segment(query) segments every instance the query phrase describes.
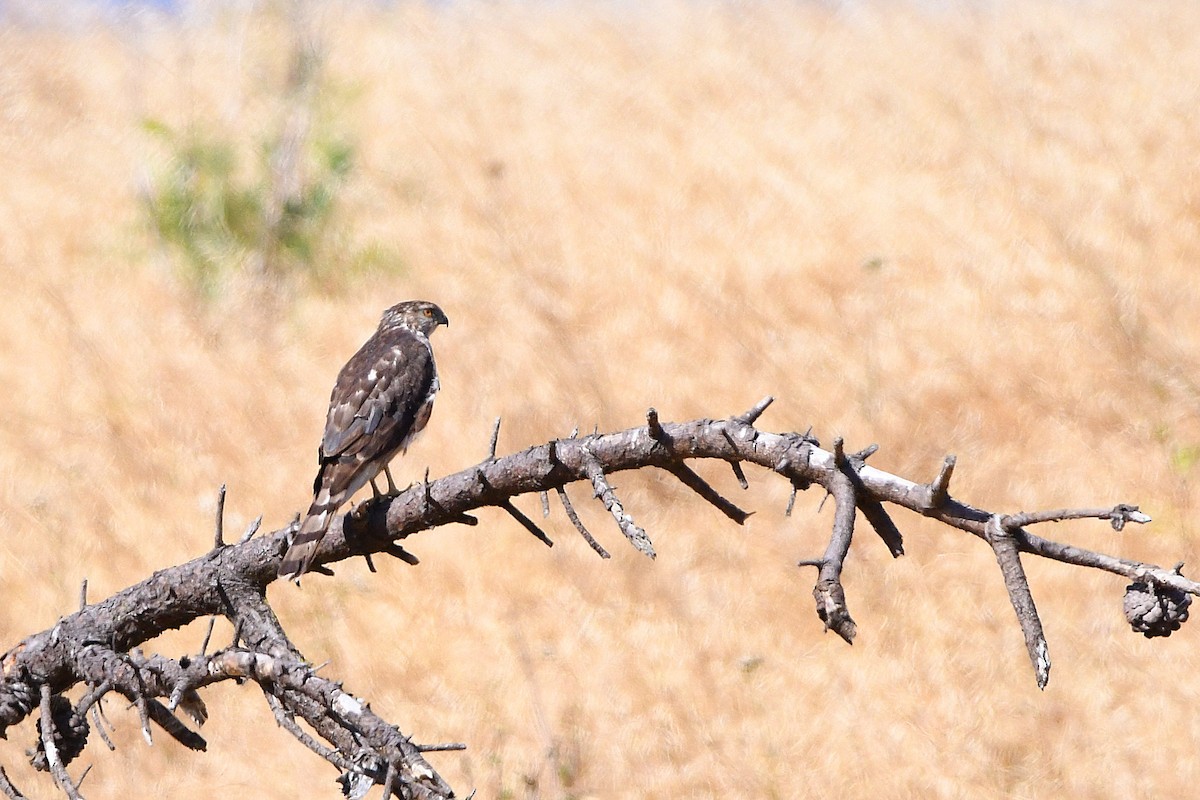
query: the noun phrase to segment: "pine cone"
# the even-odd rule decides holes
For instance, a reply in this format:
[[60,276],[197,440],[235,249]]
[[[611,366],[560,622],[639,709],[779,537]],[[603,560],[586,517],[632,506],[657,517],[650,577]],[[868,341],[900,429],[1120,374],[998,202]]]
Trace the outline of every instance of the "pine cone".
[[1139,632],[1148,638],[1168,636],[1180,627],[1187,619],[1192,598],[1184,592],[1169,587],[1158,585],[1153,586],[1143,581],[1135,581],[1127,586],[1123,604],[1125,615],[1135,632]]
[[[61,695],[54,695],[51,699],[51,714],[54,726],[54,741],[62,764],[66,766],[81,753],[86,743],[90,728],[85,718],[75,716],[70,702]],[[41,771],[48,771],[49,767],[45,753],[43,727],[46,721],[39,717],[37,724],[38,736],[36,747],[27,752],[34,767]]]

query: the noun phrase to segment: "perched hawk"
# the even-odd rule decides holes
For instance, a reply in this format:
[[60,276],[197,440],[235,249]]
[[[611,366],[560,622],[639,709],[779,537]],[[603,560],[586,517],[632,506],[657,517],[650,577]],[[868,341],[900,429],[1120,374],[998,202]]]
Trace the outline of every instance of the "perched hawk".
[[393,457],[404,452],[428,422],[439,383],[429,337],[437,326],[450,324],[439,306],[425,301],[404,301],[384,311],[377,331],[342,368],[332,392],[325,430],[319,450],[319,467],[314,485],[314,499],[280,566],[279,576],[295,579],[307,571],[336,510],[369,481],[377,492],[373,479],[383,470],[391,492],[396,490],[387,466]]

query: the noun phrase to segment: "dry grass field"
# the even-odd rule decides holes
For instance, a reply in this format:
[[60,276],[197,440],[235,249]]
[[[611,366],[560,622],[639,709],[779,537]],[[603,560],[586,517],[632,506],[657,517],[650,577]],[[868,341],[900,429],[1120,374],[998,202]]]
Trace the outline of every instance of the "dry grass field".
[[[1196,563],[1200,435],[1200,8],[1185,0],[1152,3],[876,4],[756,3],[479,3],[322,6],[316,13],[342,126],[358,145],[358,162],[340,198],[356,244],[384,243],[396,265],[334,288],[291,287],[270,300],[233,282],[209,302],[195,298],[139,218],[138,188],[163,157],[141,121],[202,122],[244,139],[275,124],[289,37],[276,15],[201,10],[181,20],[136,13],[111,25],[5,24],[0,43],[0,651],[73,609],[84,576],[95,599],[207,549],[217,486],[228,483],[230,528],[261,514],[273,530],[306,505],[329,388],[338,369],[392,302],[414,296],[439,301],[453,322],[435,338],[444,387],[427,434],[395,471],[402,482],[463,468],[483,456],[494,417],[503,414],[502,452],[585,429],[635,426],[651,404],[667,419],[728,415],[775,394],[761,426],[881,446],[872,464],[923,481],[957,453],[956,496],[999,511],[1137,502],[1156,522],[1118,535],[1101,522],[1057,526],[1047,534],[1138,559]],[[700,469],[756,515],[740,530],[667,477],[627,474],[615,483],[660,552],[656,563],[635,554],[580,487],[574,502],[615,557],[599,561],[555,508],[548,551],[501,513],[408,540],[421,566],[343,564],[336,578],[272,587],[271,600],[303,651],[419,741],[466,741],[469,750],[430,757],[454,787],[482,798],[1103,798],[1189,796],[1200,782],[1197,626],[1151,643],[1129,632],[1120,611],[1122,580],[1050,563],[1027,563],[1055,662],[1048,691],[1038,692],[991,552],[975,539],[899,513],[909,555],[894,562],[871,535],[857,539],[844,579],[861,635],[853,648],[822,632],[810,599],[812,572],[792,565],[822,550],[832,514],[811,491],[785,519],[786,485],[759,471],[742,495],[727,470]],[[335,797],[334,771],[277,729],[258,691],[223,684],[209,693],[208,754],[141,742],[136,714],[110,701],[118,750],[92,742],[87,797]],[[34,735],[28,721],[0,745],[0,764],[35,798],[54,794],[22,755]],[[172,655],[196,649],[204,630],[197,625],[151,644]]]

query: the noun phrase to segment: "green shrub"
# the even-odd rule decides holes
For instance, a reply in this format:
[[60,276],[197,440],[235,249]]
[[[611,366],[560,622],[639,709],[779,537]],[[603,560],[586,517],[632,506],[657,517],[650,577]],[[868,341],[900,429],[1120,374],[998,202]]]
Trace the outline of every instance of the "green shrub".
[[[281,146],[278,139],[261,144],[254,159],[241,159],[234,141],[214,131],[194,126],[178,132],[159,120],[146,120],[143,128],[163,144],[167,152],[166,164],[153,176],[145,207],[151,227],[176,256],[185,281],[207,296],[218,290],[224,277],[234,270],[247,270],[274,277],[303,276],[328,281],[330,269],[321,261],[334,255],[328,242],[336,210],[338,193],[354,164],[354,148],[346,139],[321,132],[296,146],[292,190],[281,196],[275,162]],[[277,213],[271,213],[271,203],[278,204]],[[240,160],[253,161],[244,167]]]

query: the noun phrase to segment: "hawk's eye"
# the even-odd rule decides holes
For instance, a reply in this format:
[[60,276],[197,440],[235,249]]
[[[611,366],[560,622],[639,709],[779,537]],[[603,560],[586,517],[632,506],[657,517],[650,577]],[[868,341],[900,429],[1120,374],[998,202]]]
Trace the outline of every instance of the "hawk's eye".
[[423,310],[423,315],[426,317],[432,317],[433,313],[431,309],[427,308]]

